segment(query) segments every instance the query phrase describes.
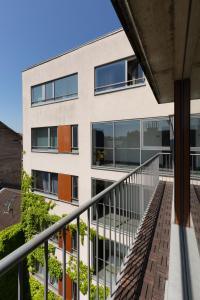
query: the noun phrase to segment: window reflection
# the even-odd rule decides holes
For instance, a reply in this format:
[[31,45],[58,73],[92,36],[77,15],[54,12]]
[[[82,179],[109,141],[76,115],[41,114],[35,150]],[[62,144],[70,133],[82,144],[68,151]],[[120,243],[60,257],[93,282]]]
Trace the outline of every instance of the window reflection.
[[95,68],[95,91],[96,93],[105,92],[111,90],[133,86],[133,85],[138,84],[144,83],[144,77],[143,72],[136,58],[129,58],[131,59],[126,59],[115,62],[100,66]]

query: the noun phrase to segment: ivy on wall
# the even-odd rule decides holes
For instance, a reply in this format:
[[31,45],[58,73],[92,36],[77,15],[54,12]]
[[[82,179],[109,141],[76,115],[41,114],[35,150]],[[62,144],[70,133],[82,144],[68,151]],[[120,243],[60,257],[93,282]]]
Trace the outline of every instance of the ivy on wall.
[[[30,288],[31,299],[34,300],[40,300],[44,298],[44,286],[37,280],[33,277],[31,276],[29,280]],[[61,297],[56,295],[51,291],[49,291],[48,294],[48,300],[59,300],[63,299]]]
[[[86,295],[88,291],[88,267],[80,260],[79,268],[80,284],[80,292],[84,295]],[[77,260],[75,257],[71,256],[70,257],[67,263],[67,267],[66,270],[71,280],[76,281],[77,281]],[[97,286],[92,283],[92,281],[93,269],[90,269],[90,280],[91,278],[90,287],[90,299],[92,300],[96,300]],[[104,287],[100,285],[99,286],[99,300],[104,300]],[[109,288],[106,287],[106,296],[110,295],[109,294]]]
[[[26,242],[33,238],[33,236],[37,234],[56,222],[60,220],[61,217],[50,213],[54,206],[52,202],[46,202],[43,196],[32,193],[32,178],[23,171],[22,174],[22,191],[21,214],[21,224],[14,225],[7,229],[0,232],[0,259],[2,258]],[[48,264],[50,276],[60,280],[62,277],[62,266],[55,255],[55,247],[49,243],[48,248]],[[44,267],[44,247],[40,246],[27,256],[27,270],[32,273],[36,272],[36,262],[38,262]],[[43,286],[38,281],[31,277],[29,281],[30,288],[29,297],[27,293],[26,299],[31,299],[38,300],[43,298]],[[81,260],[80,265],[80,290],[83,295],[87,294],[88,286],[88,275],[87,277],[88,269],[87,267]],[[67,272],[70,278],[75,281],[77,280],[77,263],[74,257],[70,256],[67,265]],[[88,233],[88,229],[86,223],[80,218],[80,237],[82,246],[84,243],[84,238]],[[77,223],[70,223],[67,227],[72,234],[77,232]],[[90,296],[91,300],[95,299],[96,287],[92,282],[90,284],[91,288],[91,292]],[[90,240],[94,241],[96,234],[96,230],[90,227]],[[100,300],[104,298],[104,289],[101,285],[99,288],[99,294]],[[49,299],[54,300],[60,299],[51,292],[49,297]],[[7,283],[6,280],[1,280],[0,287]],[[13,297],[9,298],[15,300],[16,296],[15,293]],[[91,279],[92,280],[93,271],[91,268]],[[109,294],[109,289],[106,289],[106,294]],[[8,299],[7,295],[5,295],[4,299]],[[99,235],[100,240],[104,238]],[[17,290],[17,286],[13,290]],[[16,278],[17,273],[15,275]]]

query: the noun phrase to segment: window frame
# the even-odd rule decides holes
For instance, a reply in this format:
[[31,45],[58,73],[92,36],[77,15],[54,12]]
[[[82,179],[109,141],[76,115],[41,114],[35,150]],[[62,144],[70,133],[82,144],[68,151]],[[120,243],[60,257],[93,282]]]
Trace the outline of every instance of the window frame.
[[[57,193],[52,193],[51,190],[51,178],[52,174],[56,174],[57,176],[57,181],[58,179],[58,173],[45,171],[38,170],[32,169],[32,176],[33,180],[32,191],[41,193],[45,195],[49,195],[53,197],[58,197],[58,190]],[[49,174],[48,175],[48,180],[47,184],[48,188],[48,192],[45,191],[37,188],[38,187],[34,187],[35,181],[36,180],[35,177],[34,173],[36,172],[45,173]]]
[[[139,119],[128,119],[124,120],[114,120],[110,121],[94,122],[91,123],[91,150],[92,148],[91,155],[91,167],[96,168],[106,169],[126,171],[134,168],[130,165],[125,165],[121,164],[121,166],[116,166],[118,165],[116,162],[116,151],[117,147],[116,149],[115,135],[115,124],[118,123],[123,122],[138,121],[139,123],[140,146],[138,147],[130,148],[132,150],[139,150],[140,153],[141,149],[141,120]],[[111,124],[112,126],[112,130],[113,146],[112,148],[104,147],[93,147],[93,125],[95,125],[96,124]],[[105,164],[99,166],[99,165],[93,163],[93,157],[94,153],[93,149],[97,149],[98,148],[102,149],[112,150],[112,164],[109,165]],[[141,157],[141,152],[140,155],[140,160],[138,165],[140,165]],[[124,146],[124,149],[129,149],[129,148],[125,148]]]
[[[74,73],[63,76],[52,80],[46,81],[42,83],[34,85],[30,87],[31,91],[31,107],[33,107],[47,104],[54,103],[71,100],[79,98],[78,97],[78,72],[74,72]],[[77,75],[77,93],[69,97],[66,95],[60,98],[61,97],[55,97],[55,81],[70,77]],[[40,85],[42,88],[42,98],[45,100],[33,102],[33,90],[35,87],[39,87]],[[49,99],[46,99],[46,85],[50,83],[52,83],[53,87],[53,98]]]
[[[94,95],[99,95],[112,92],[129,89],[132,88],[146,85],[145,80],[145,76],[143,71],[143,78],[139,78],[144,81],[141,83],[136,83],[131,85],[127,85],[128,73],[128,61],[135,60],[137,60],[136,56],[134,55],[132,56],[131,56],[123,58],[109,62],[99,65],[94,67]],[[120,83],[114,83],[114,84],[97,87],[96,86],[96,69],[119,62],[121,61],[125,61],[125,82],[120,82],[123,83],[127,84],[126,85],[122,87],[106,89],[102,91],[97,91],[98,87],[100,89],[103,87],[117,85],[117,84],[119,85]]]
[[[170,149],[170,145],[168,146],[145,146],[144,143],[144,125],[145,121],[154,121],[156,122],[170,120],[166,117],[158,117],[156,118],[147,118],[141,119],[141,150],[152,150],[169,151]],[[169,125],[169,134],[170,132],[170,123]]]
[[[123,121],[123,122],[136,120],[140,122],[140,148],[133,148],[137,150],[139,150],[140,154],[139,165],[143,162],[142,155],[142,151],[147,150],[155,151],[160,152],[170,152],[171,150],[170,146],[168,147],[160,147],[156,146],[151,147],[143,146],[143,121],[148,121],[153,120],[157,121],[164,120],[168,120],[168,116],[157,116],[159,117],[143,118],[127,119],[117,120],[105,121],[95,122],[91,122],[90,126],[90,130],[91,144],[90,143],[91,151],[91,168],[96,169],[108,170],[122,172],[127,172],[127,170],[131,170],[134,168],[132,167],[127,165],[121,166],[117,166],[116,163],[114,165],[115,159],[115,153],[113,153],[113,164],[111,165],[101,164],[103,165],[94,164],[93,159],[94,155],[93,146],[93,125],[98,124],[110,123],[115,124],[116,122],[120,122]],[[115,144],[115,138],[113,144],[113,149],[115,150],[116,149]],[[198,150],[196,149],[192,149],[193,151]],[[114,137],[114,132],[113,135]]]
[[[37,127],[31,128],[31,151],[36,152],[58,152],[58,126],[50,126],[48,127]],[[39,146],[37,147],[38,146],[33,146],[33,131],[37,129],[37,130],[40,129],[47,129],[47,135],[48,145],[44,147]],[[54,147],[51,147],[51,130],[52,128],[56,128],[57,136],[57,145],[54,149]]]

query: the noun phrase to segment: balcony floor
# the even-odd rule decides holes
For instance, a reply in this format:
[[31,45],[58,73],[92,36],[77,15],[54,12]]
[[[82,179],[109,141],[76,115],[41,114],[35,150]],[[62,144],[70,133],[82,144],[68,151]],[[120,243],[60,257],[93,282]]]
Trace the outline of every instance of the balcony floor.
[[116,289],[113,299],[149,299],[160,300],[164,299],[165,289],[165,284],[168,277],[169,262],[170,236],[173,190],[173,183],[161,181],[159,184],[155,194],[139,232],[130,254],[127,260]]

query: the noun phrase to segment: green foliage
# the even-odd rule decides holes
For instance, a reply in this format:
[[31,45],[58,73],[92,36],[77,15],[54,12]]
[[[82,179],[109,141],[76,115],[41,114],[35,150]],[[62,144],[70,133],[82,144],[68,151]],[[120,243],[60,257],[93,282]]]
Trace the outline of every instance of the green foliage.
[[[80,283],[80,292],[84,295],[86,295],[88,291],[88,268],[81,260],[79,265]],[[75,257],[71,256],[70,257],[67,263],[67,267],[66,270],[71,280],[76,281],[77,281],[77,260]],[[93,269],[90,269],[90,276],[91,280],[90,285],[91,289],[90,290],[90,299],[92,300],[96,300],[97,286],[92,283],[92,281]],[[99,286],[99,300],[104,300],[104,288],[103,286]],[[110,295],[109,294],[109,290],[106,286],[106,296]]]
[[[97,286],[92,283],[91,285],[90,294],[90,300],[94,300],[98,297],[96,296],[97,294]],[[99,297],[98,299],[100,300],[104,300],[104,288],[103,286],[99,286]],[[106,298],[107,298],[110,292],[109,293],[109,289],[110,288],[106,287]]]
[[[81,243],[83,246],[84,242],[84,238],[86,234],[87,230],[87,225],[85,223],[81,218],[79,224],[79,230],[81,239]],[[77,225],[76,223],[72,223],[68,225],[68,227],[72,235],[75,232],[77,232]]]
[[[22,225],[24,230],[26,241],[30,240],[33,236],[61,219],[59,216],[50,214],[50,210],[55,206],[51,202],[47,203],[43,196],[34,194],[31,189],[32,183],[32,179],[23,171],[22,178]],[[62,268],[60,263],[55,256],[55,248],[49,244],[48,250],[49,254],[48,264],[49,266],[49,274],[58,280],[62,278]],[[35,265],[37,260],[44,267],[44,247],[40,246],[28,256],[28,261],[29,271],[33,273],[35,272]],[[87,294],[88,290],[88,267],[80,260],[80,290],[83,295]],[[76,259],[72,256],[70,256],[67,266],[67,272],[70,278],[75,281],[77,280],[77,264]],[[40,300],[43,296],[43,287],[39,288],[37,280],[34,284],[32,279],[31,295],[33,300]],[[88,230],[86,223],[80,218],[80,229],[81,243],[84,244],[84,238]],[[93,300],[96,296],[96,286],[92,282],[92,278],[93,270],[90,270],[91,274],[91,288],[90,299]],[[72,234],[77,232],[77,223],[70,223],[67,227]],[[90,238],[93,242],[96,237],[96,230],[90,227]],[[103,299],[104,293],[104,288],[99,285],[99,300]],[[101,239],[105,238],[99,235],[100,240]],[[106,290],[107,295],[110,290]]]
[[12,226],[11,226],[0,232],[0,259],[1,259],[13,251],[17,248],[24,244],[24,236],[21,224],[16,224]]
[[[31,276],[29,280],[30,287],[31,299],[34,300],[40,300],[44,298],[44,288],[42,284],[34,278]],[[56,295],[51,291],[49,291],[48,294],[48,300],[61,300],[62,298]]]
[[[80,281],[80,290],[83,295],[84,295],[87,293],[88,289],[88,278],[87,280],[88,272],[88,268],[81,260],[80,263],[79,267]],[[77,279],[77,260],[75,257],[71,256],[70,257],[67,263],[67,267],[66,270],[71,280],[76,281]],[[92,277],[93,272],[94,271],[90,270]]]
[[[24,238],[24,234],[22,228],[20,224],[15,224],[5,229],[0,232],[0,259],[1,259],[9,254],[15,250],[19,247],[24,244],[25,240]],[[0,282],[0,299],[2,300],[7,299],[12,300],[16,300],[17,298],[17,265],[1,277]],[[27,279],[26,269],[25,267],[24,274],[24,278],[25,286],[24,291],[25,289],[27,294],[28,294],[26,285]],[[25,261],[24,264],[25,266]]]
[[54,206],[50,200],[50,202],[46,202],[43,196],[32,193],[32,179],[27,173],[23,171],[22,174],[22,192],[21,219],[22,225],[25,235],[26,241],[30,240],[33,236],[42,231],[52,224],[60,219],[56,216],[49,214],[50,211]]
[[[95,229],[91,227],[90,230],[90,240],[93,241],[96,239],[97,233]],[[101,240],[105,239],[104,238],[103,236],[99,235],[98,234],[98,238]]]
[[[49,254],[48,262],[49,272],[50,276],[55,278],[58,280],[62,278],[62,268],[61,264],[54,255],[55,253],[55,247],[51,245],[48,245],[48,256]],[[40,263],[43,267],[44,265],[44,247],[42,246],[40,246],[31,253],[28,256],[28,261],[29,271],[33,273],[36,271],[35,268],[36,261]]]

